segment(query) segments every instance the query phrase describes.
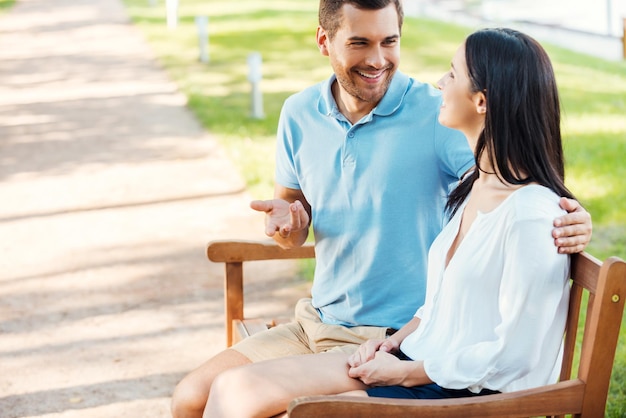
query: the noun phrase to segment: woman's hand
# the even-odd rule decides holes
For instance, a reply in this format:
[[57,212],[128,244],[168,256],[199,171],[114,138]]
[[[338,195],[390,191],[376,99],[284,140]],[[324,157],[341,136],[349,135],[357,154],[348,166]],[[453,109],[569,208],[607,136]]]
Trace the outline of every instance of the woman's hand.
[[394,340],[387,338],[389,339],[371,339],[362,344],[357,351],[349,357],[348,364],[352,367],[357,367],[369,361],[374,359],[375,355],[378,351],[381,351],[389,353],[393,353],[398,351],[399,345]]
[[371,386],[380,386],[401,385],[408,373],[407,366],[416,362],[410,361],[402,361],[392,354],[386,351],[378,350],[372,359],[357,366],[350,366],[348,373],[350,377],[359,379],[364,383]]

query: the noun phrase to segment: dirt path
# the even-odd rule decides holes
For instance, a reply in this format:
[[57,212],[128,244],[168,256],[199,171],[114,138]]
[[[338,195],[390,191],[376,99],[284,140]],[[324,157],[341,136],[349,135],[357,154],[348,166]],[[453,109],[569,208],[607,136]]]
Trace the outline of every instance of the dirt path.
[[[129,22],[119,0],[21,0],[0,21],[0,417],[169,417],[169,397],[175,384],[186,372],[223,347],[222,267],[205,261],[204,251],[207,241],[226,238],[262,238],[262,218],[250,212],[243,182],[213,138],[201,128],[185,107],[185,100],[158,67],[145,43]],[[292,279],[292,264],[275,264],[269,269],[252,267],[258,273],[250,288],[256,300],[249,309],[287,313],[306,287]]]

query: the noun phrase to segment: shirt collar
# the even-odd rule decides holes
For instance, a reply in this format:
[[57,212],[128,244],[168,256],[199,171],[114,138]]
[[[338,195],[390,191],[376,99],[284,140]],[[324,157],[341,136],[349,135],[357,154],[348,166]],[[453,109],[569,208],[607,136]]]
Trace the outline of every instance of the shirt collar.
[[[411,78],[397,70],[387,91],[377,106],[372,110],[371,114],[382,116],[388,116],[394,113],[401,105],[405,94],[408,88]],[[332,94],[331,87],[337,77],[333,74],[329,79],[322,83],[320,96],[318,102],[318,110],[321,114],[338,117],[341,114]]]

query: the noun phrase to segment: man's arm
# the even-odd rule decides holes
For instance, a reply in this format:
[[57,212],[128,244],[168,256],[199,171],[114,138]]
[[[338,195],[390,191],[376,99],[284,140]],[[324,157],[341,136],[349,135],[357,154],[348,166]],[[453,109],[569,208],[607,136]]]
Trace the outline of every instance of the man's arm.
[[275,185],[274,200],[258,200],[252,201],[250,205],[253,210],[266,212],[266,234],[274,239],[282,248],[292,248],[301,246],[305,243],[308,235],[311,217],[311,208],[309,204],[306,200],[301,190],[288,188],[279,185]]
[[591,215],[582,207],[578,201],[562,197],[560,201],[560,206],[569,213],[555,219],[554,224],[555,227],[552,233],[555,245],[558,249],[558,253],[570,254],[582,252],[589,243],[592,235],[592,228]]

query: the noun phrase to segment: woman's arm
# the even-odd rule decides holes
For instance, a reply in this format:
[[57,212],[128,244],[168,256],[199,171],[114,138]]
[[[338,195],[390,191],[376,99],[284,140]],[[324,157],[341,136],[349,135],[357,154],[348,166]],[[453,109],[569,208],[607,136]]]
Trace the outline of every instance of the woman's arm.
[[[485,271],[481,273],[501,277],[497,290],[498,321],[493,324],[492,337],[473,341],[470,337],[466,344],[460,345],[452,351],[424,358],[424,367],[427,374],[441,386],[452,388],[468,388],[476,392],[485,387],[492,389],[510,389],[512,384],[528,387],[547,383],[556,364],[567,312],[568,289],[567,276],[569,261],[566,255],[556,253],[548,234],[551,218],[545,217],[541,219],[530,219],[516,222],[510,226],[503,240],[502,257],[503,264],[499,268],[496,260],[492,260],[493,271]],[[456,312],[457,315],[472,315],[472,313]]]

